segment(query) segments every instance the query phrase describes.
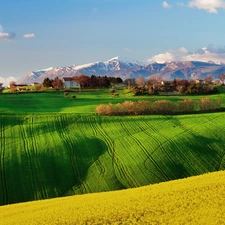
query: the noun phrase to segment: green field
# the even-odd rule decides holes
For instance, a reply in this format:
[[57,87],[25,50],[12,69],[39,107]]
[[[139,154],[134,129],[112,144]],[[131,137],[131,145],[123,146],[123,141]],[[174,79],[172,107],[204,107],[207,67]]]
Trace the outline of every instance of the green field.
[[[119,97],[114,97],[106,91],[90,92],[77,93],[77,99],[73,99],[69,96],[64,98],[63,93],[13,94],[0,94],[0,205],[42,199],[85,193],[123,189],[161,182],[225,169],[224,149],[225,137],[224,132],[225,122],[225,113],[214,113],[173,116],[116,116],[111,117],[96,115],[93,110],[99,103],[115,103],[127,100],[149,99],[154,100],[166,98],[175,101],[186,98],[199,99],[203,96],[175,96],[133,97],[128,94],[121,92]],[[222,95],[214,95],[210,98],[224,97]]]
[[[65,98],[63,92],[58,93],[54,91],[41,93],[20,93],[17,95],[14,93],[0,94],[0,114],[11,113],[21,114],[22,113],[86,113],[94,113],[95,108],[100,104],[104,104],[113,103],[111,104],[121,103],[127,100],[136,101],[141,100],[145,100],[156,101],[162,99],[170,100],[174,102],[181,100],[187,99],[198,100],[204,97],[208,97],[212,99],[216,99],[221,98],[223,101],[223,107],[225,107],[225,95],[224,93],[208,96],[210,95],[198,95],[188,96],[184,95],[178,96],[135,96],[127,91],[116,91],[120,94],[118,98],[111,94],[110,95],[108,90],[102,90],[98,91],[89,91],[78,93],[71,93]],[[76,99],[71,98],[72,95],[76,95]]]
[[0,178],[0,205],[5,204],[84,193],[106,191],[134,187],[201,174],[207,172],[225,169],[224,152],[224,144],[225,140],[224,129],[225,114],[221,113],[175,116],[147,116],[125,117],[106,117],[94,115],[63,114],[57,115],[1,115],[0,154],[1,163]]

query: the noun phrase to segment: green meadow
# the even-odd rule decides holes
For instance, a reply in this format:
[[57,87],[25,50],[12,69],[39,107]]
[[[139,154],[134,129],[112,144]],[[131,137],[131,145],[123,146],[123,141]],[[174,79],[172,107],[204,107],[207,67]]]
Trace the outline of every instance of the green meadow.
[[[104,104],[113,103],[111,104],[121,103],[127,100],[135,101],[142,100],[148,100],[153,101],[162,100],[166,99],[174,102],[186,99],[198,100],[204,97],[209,97],[210,99],[214,99],[221,98],[225,105],[225,95],[223,92],[224,89],[220,89],[221,93],[213,95],[191,95],[163,96],[133,96],[133,94],[128,91],[116,91],[119,93],[119,97],[110,94],[108,90],[97,90],[77,92],[71,92],[66,98],[62,92],[57,92],[53,91],[49,92],[25,93],[20,93],[17,95],[14,93],[6,93],[0,94],[0,114],[11,113],[21,114],[22,113],[83,113],[94,113],[96,107],[100,104]],[[71,95],[76,95],[76,99],[72,99]]]
[[[199,99],[204,96],[152,96],[134,97],[127,93],[121,91],[118,98],[105,91],[75,93],[78,98],[72,99],[71,94],[65,98],[62,92],[56,93],[0,94],[0,205],[87,193],[124,189],[162,182],[225,169],[224,147],[225,139],[224,131],[225,123],[225,112],[172,116],[155,115],[151,116],[101,116],[94,113],[95,107],[100,104],[115,103],[131,100],[147,99],[151,100],[166,99],[174,101],[186,99]],[[222,94],[206,97],[215,98],[224,98]]]

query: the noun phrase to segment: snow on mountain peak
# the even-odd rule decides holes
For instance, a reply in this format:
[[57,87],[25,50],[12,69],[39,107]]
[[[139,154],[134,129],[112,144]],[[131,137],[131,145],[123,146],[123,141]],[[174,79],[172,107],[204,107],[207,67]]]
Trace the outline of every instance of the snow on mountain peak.
[[78,70],[92,66],[98,63],[99,62],[95,62],[93,63],[89,63],[80,65],[76,65],[72,68],[75,70]]
[[128,65],[132,64],[141,66],[145,66],[149,64],[148,62],[141,62],[136,60],[128,59],[124,57],[117,56],[109,60],[105,61],[105,63],[115,62],[116,61],[120,63]]
[[53,69],[53,67],[50,67],[48,68],[35,71],[36,72],[45,72],[49,71]]

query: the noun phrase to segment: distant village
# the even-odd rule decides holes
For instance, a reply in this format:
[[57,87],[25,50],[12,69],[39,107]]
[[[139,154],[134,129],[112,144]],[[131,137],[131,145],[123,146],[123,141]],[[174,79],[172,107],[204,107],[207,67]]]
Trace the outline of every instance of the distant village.
[[153,75],[147,81],[144,77],[140,76],[136,79],[132,78],[124,80],[124,81],[119,77],[95,76],[96,75],[89,76],[82,74],[77,76],[71,77],[53,78],[55,79],[45,78],[42,83],[34,82],[29,83],[31,84],[18,84],[14,81],[10,82],[7,88],[4,88],[2,83],[0,83],[0,93],[5,89],[7,89],[11,92],[20,92],[35,91],[47,89],[66,89],[89,88],[115,88],[119,86],[125,89],[126,88],[130,89],[135,95],[152,94],[168,93],[166,94],[192,94],[196,93],[203,94],[216,93],[217,91],[214,85],[224,85],[225,78],[225,74],[223,73],[218,75],[218,79],[214,80],[210,74],[203,79],[188,80],[186,79],[176,79],[169,81],[163,80],[161,76]]

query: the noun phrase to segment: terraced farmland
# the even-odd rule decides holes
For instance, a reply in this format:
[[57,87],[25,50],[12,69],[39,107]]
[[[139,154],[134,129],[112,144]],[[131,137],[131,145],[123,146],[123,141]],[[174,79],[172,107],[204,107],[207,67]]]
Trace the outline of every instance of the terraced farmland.
[[55,114],[51,115],[41,114],[0,115],[0,122],[0,205],[42,199],[78,194],[114,190],[135,187],[181,178],[224,169],[225,167],[224,151],[225,135],[225,113],[213,113],[193,115],[173,116],[145,116],[107,117],[90,114]]

